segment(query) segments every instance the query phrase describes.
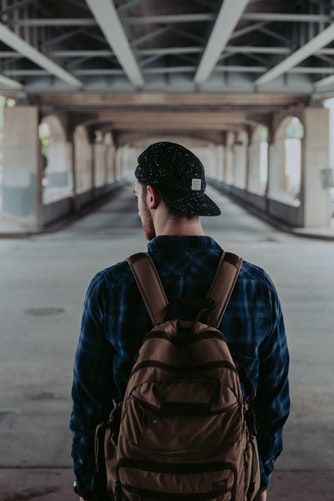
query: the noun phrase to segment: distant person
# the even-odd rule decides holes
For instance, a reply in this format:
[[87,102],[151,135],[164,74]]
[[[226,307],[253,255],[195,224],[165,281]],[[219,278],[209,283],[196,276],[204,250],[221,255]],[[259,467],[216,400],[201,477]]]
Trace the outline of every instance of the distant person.
[[[94,455],[94,437],[96,426],[102,421],[107,420],[114,403],[122,402],[133,365],[144,338],[153,326],[128,260],[123,260],[97,273],[90,283],[85,298],[80,337],[75,358],[72,393],[73,405],[70,426],[73,433],[72,456],[74,460],[75,490],[83,499],[104,499],[105,477],[95,472]],[[199,216],[220,216],[220,209],[205,193],[206,184],[203,164],[191,151],[175,143],[160,142],[150,145],[138,158],[138,165],[135,171],[135,194],[138,200],[138,211],[148,244],[148,250],[170,302],[185,299],[189,301],[189,308],[185,301],[175,317],[193,321],[195,314],[193,305],[208,293],[224,250],[212,237],[204,234]],[[282,450],[282,428],[288,416],[290,406],[288,380],[289,356],[282,312],[278,295],[268,274],[261,268],[244,260],[219,328],[227,340],[227,344],[240,375],[244,373],[247,377],[241,380],[245,401],[248,391],[256,391],[257,440],[260,460],[260,473],[258,485],[247,494],[247,499],[265,500],[275,460]],[[186,423],[193,424],[193,414],[202,408],[203,414],[198,417],[198,429],[203,419],[215,414],[215,407],[191,403],[192,397],[206,400],[205,384],[208,383],[208,394],[212,391],[209,382],[205,379],[194,386],[193,395],[179,397],[179,407],[166,400],[166,427],[165,446],[178,441],[178,433],[169,435],[168,420],[188,412]],[[241,450],[241,462],[234,470],[222,472],[221,479],[212,484],[213,493],[231,489],[231,500],[246,501],[246,496],[238,494],[242,481],[249,473],[242,471],[238,481],[237,470],[244,467]],[[148,485],[142,490],[137,486],[123,486],[121,481],[114,499],[159,499],[159,495],[153,496]],[[163,469],[159,480],[168,477],[169,466],[160,461],[146,475],[151,486],[159,468]],[[231,408],[231,418],[222,417],[224,425],[244,430],[239,422],[241,411]],[[146,433],[149,441],[159,417],[153,406],[148,416]],[[203,451],[203,461],[213,470],[211,462],[218,449],[212,444]],[[187,378],[187,372],[182,369],[173,389],[181,395],[180,387]],[[190,474],[192,481],[196,480],[189,465],[180,464],[178,474]],[[163,357],[165,334],[161,332],[161,339],[154,340]],[[145,456],[133,474],[138,476],[147,462]],[[218,400],[214,400],[218,414],[221,404],[218,391]],[[180,435],[187,432],[185,425],[180,431]],[[242,447],[231,442],[230,447]],[[166,489],[162,500],[168,498]],[[213,494],[214,499],[221,499],[217,494]],[[258,468],[255,463],[248,468]],[[183,499],[176,494],[174,499]],[[140,426],[132,421],[133,427]],[[210,437],[211,428],[206,430]],[[147,454],[153,453],[150,447]],[[219,379],[218,390],[222,383]]]

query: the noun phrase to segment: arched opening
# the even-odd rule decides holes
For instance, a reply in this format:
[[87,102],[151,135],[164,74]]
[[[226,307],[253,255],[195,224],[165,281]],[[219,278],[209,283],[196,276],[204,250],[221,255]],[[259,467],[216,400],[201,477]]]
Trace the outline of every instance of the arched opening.
[[268,183],[268,169],[269,165],[268,160],[268,128],[259,124],[255,129],[253,133],[249,153],[249,173],[248,190],[256,194],[265,195]]
[[285,133],[285,160],[286,190],[288,195],[291,196],[296,205],[300,205],[301,170],[302,156],[302,140],[304,136],[304,129],[300,120],[296,117],[292,117],[286,124]]
[[301,178],[302,156],[302,149],[304,134],[304,128],[302,123],[298,117],[289,116],[282,121],[277,130],[275,136],[275,141],[271,151],[270,195],[270,196],[288,204],[295,206],[300,206],[300,200]]
[[43,203],[46,204],[62,199],[70,195],[72,191],[71,156],[71,147],[68,141],[62,124],[59,118],[55,115],[49,115],[43,118],[39,126],[39,137],[41,148],[41,179],[43,190]]

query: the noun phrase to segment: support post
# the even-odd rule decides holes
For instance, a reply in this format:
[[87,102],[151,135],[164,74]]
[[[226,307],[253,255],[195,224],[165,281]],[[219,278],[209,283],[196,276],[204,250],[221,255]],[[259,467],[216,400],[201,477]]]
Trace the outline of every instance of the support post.
[[329,189],[323,187],[322,183],[321,170],[329,168],[329,110],[323,107],[317,106],[305,107],[304,118],[304,126],[305,130],[304,143],[304,150],[302,160],[302,189],[303,219],[304,227],[325,227],[329,226],[331,218],[331,211]]
[[3,212],[11,217],[19,223],[33,231],[40,229],[43,224],[42,179],[42,172],[41,151],[38,133],[39,119],[39,111],[37,106],[18,106],[4,109],[4,164],[3,187]]

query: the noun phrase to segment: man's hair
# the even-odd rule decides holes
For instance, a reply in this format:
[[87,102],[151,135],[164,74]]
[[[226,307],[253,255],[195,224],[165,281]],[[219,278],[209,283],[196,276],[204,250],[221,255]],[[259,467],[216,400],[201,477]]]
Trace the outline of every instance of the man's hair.
[[[191,219],[197,216],[195,215],[188,215],[183,213],[179,211],[175,208],[161,195],[161,197],[163,200],[166,206],[169,215],[175,218],[186,217],[184,218]],[[140,182],[140,183],[142,187],[142,197],[145,198],[147,193],[147,185]]]

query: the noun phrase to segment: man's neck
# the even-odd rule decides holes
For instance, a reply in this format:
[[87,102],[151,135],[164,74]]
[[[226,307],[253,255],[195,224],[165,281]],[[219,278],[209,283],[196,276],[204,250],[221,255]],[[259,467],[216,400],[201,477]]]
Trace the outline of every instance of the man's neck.
[[184,218],[177,221],[177,223],[171,223],[166,221],[165,224],[160,227],[156,228],[156,236],[163,235],[186,236],[203,236],[204,232],[201,223],[198,218],[192,220],[188,220]]

